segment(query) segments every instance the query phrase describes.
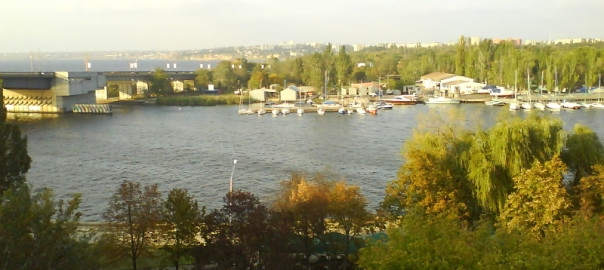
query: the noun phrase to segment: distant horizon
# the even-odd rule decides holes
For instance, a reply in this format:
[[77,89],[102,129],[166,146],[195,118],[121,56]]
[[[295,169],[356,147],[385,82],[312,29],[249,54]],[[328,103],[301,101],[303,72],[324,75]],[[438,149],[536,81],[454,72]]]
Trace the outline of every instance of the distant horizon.
[[510,0],[506,1],[472,0],[385,0],[370,2],[357,0],[307,1],[268,0],[257,2],[238,0],[215,1],[175,0],[168,3],[162,0],[147,0],[143,3],[135,1],[109,0],[91,3],[85,1],[67,0],[44,1],[34,0],[2,1],[0,7],[4,12],[0,19],[0,30],[2,37],[0,52],[12,53],[35,52],[160,51],[186,51],[230,47],[245,47],[279,43],[291,40],[299,44],[322,42],[337,44],[357,44],[455,42],[461,35],[488,38],[515,38],[546,41],[552,39],[581,37],[590,38],[604,38],[599,25],[604,25],[604,1],[582,0]]
[[598,37],[581,37],[577,36],[573,37],[560,37],[543,40],[525,39],[518,37],[485,37],[465,35],[460,35],[457,39],[449,41],[405,42],[381,42],[369,44],[365,43],[345,43],[323,42],[313,41],[315,42],[301,42],[287,43],[284,41],[275,44],[263,43],[265,44],[242,45],[230,45],[218,47],[206,48],[180,49],[167,49],[163,50],[147,49],[102,50],[90,51],[43,51],[39,50],[33,51],[16,51],[12,52],[6,51],[0,51],[0,56],[11,54],[20,55],[26,54],[29,55],[35,55],[40,53],[51,54],[103,53],[132,53],[155,52],[186,52],[202,50],[211,50],[243,47],[244,48],[262,46],[275,46],[298,45],[304,45],[319,44],[324,45],[328,44],[337,45],[345,45],[352,46],[361,45],[367,47],[379,46],[382,45],[395,44],[399,45],[404,44],[431,44],[436,43],[446,45],[456,44],[461,36],[468,38],[478,37],[482,40],[490,39],[491,40],[498,40],[517,39],[522,40],[523,44],[526,42],[530,42],[545,43],[571,39],[597,40],[599,42],[604,42],[604,38]]

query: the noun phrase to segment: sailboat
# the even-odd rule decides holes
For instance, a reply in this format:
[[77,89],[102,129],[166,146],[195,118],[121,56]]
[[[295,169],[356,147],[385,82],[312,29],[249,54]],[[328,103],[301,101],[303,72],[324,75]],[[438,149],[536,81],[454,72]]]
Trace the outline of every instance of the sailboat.
[[[538,100],[533,103],[533,106],[538,109],[543,110],[545,109],[545,104]],[[542,96],[543,83],[543,79],[544,75],[542,70],[541,79],[541,85],[539,91],[540,95]]]
[[592,103],[591,106],[591,107],[596,108],[600,108],[600,109],[604,108],[604,104],[603,104],[600,96],[601,94],[601,74],[599,74],[599,83],[597,91],[598,93],[598,101],[596,103]]
[[[558,111],[561,109],[561,105],[555,100],[550,100],[549,102],[545,104],[546,108],[547,108],[554,111]],[[558,90],[557,83],[557,71],[555,71],[555,78],[554,80],[555,82],[554,92],[555,94]]]
[[239,105],[238,114],[242,115],[243,114],[250,114],[249,104],[248,103],[248,108],[243,108],[243,103],[242,105],[243,99],[243,94],[244,93],[240,92],[240,101]]
[[521,108],[519,103],[517,99],[517,72],[515,72],[515,76],[514,93],[514,99],[510,104],[509,110],[517,110]]
[[[583,108],[589,108],[591,107],[591,103],[587,103],[587,101],[585,97],[583,102],[579,103],[582,109]],[[585,80],[585,84],[586,92],[582,95],[584,95],[584,98],[588,93],[588,89],[589,89],[587,85],[587,76],[586,76]]]
[[522,108],[526,110],[531,110],[533,106],[532,102],[531,101],[531,93],[530,80],[530,76],[529,69],[527,69],[527,83],[528,89],[527,87],[528,95],[528,102],[523,102],[521,105]]

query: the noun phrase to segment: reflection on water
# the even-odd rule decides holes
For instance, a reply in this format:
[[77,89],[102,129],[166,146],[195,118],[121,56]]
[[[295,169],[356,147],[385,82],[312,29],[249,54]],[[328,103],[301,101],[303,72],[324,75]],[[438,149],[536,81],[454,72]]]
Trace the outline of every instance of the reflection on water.
[[[84,221],[98,221],[111,195],[123,180],[139,181],[145,184],[158,183],[163,192],[177,187],[186,189],[210,209],[222,206],[222,197],[226,194],[234,158],[238,160],[234,175],[234,188],[251,192],[265,201],[270,201],[279,187],[280,181],[288,178],[292,171],[330,172],[352,184],[360,186],[371,208],[376,208],[383,196],[386,184],[395,178],[402,161],[399,153],[404,143],[418,125],[418,116],[434,114],[444,116],[466,115],[466,123],[471,126],[479,125],[487,127],[495,123],[498,113],[507,109],[498,107],[491,108],[481,104],[398,106],[390,111],[381,111],[377,116],[367,115],[312,114],[279,116],[237,115],[237,106],[198,107],[116,106],[112,115],[36,115],[37,119],[20,116],[13,116],[28,137],[29,154],[34,161],[26,179],[36,188],[51,187],[60,199],[76,192],[84,194],[81,209]],[[583,123],[597,131],[599,136],[604,136],[601,121],[604,111],[591,110],[563,111],[556,115],[564,119],[568,130],[576,123]],[[422,125],[438,125],[420,117]],[[525,112],[511,112],[523,116]]]

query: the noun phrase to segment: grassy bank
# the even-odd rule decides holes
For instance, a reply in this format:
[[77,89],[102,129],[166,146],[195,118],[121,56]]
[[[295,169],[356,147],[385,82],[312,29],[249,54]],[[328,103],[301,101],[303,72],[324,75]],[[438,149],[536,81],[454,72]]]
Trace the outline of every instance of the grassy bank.
[[[155,100],[157,105],[182,106],[204,106],[227,105],[236,105],[240,103],[241,97],[238,95],[201,95],[197,96],[173,96],[159,97]],[[243,98],[247,100],[247,96]]]

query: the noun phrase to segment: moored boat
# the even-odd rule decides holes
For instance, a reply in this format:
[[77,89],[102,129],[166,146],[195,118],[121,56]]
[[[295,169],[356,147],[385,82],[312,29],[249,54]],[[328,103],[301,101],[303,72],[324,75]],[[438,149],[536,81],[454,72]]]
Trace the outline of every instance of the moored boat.
[[459,104],[461,101],[458,99],[449,98],[441,96],[437,97],[433,97],[428,99],[425,103],[428,104]]
[[415,105],[417,102],[415,95],[398,95],[400,96],[395,96],[391,98],[381,99],[380,101],[396,105]]

